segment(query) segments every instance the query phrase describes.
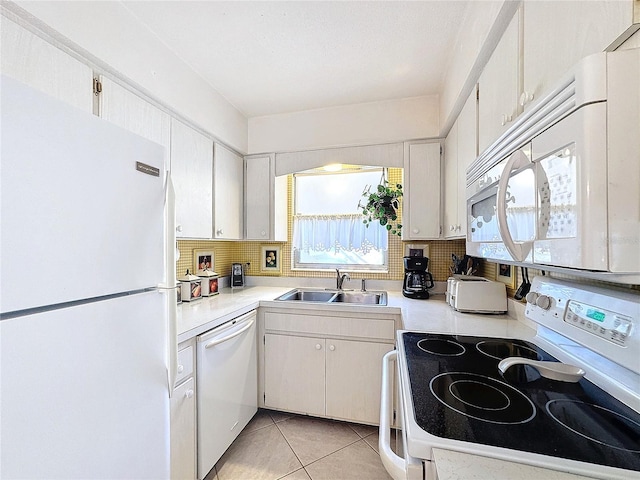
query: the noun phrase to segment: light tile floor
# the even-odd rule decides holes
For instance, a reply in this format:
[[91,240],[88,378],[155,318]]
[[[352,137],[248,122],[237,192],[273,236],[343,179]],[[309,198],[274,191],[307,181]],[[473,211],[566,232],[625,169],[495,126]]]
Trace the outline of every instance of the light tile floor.
[[378,452],[378,433],[376,427],[296,415],[260,409],[204,480],[356,480],[360,479],[375,480],[387,480],[391,478],[383,467]]

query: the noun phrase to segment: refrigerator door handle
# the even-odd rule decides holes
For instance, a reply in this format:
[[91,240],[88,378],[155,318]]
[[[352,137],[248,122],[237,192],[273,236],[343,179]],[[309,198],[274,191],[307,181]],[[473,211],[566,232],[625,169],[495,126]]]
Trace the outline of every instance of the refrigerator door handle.
[[174,287],[173,294],[167,295],[169,303],[168,307],[169,313],[167,318],[168,324],[167,332],[168,352],[168,365],[167,369],[168,373],[168,379],[169,395],[171,398],[176,382],[178,365],[177,328],[176,295]]
[[177,317],[176,266],[175,247],[176,243],[175,232],[175,192],[169,172],[167,170],[165,181],[165,256],[165,278],[166,284],[159,285],[159,291],[166,291],[167,305],[167,365],[169,396],[172,396],[177,377],[178,360],[177,349],[178,351],[177,338]]

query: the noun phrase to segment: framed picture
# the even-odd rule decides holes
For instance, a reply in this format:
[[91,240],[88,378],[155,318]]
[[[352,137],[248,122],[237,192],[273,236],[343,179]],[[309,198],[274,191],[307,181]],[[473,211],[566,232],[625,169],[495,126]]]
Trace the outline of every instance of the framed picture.
[[195,249],[193,252],[193,259],[194,263],[193,274],[197,275],[202,272],[206,269],[212,271],[214,270],[214,252],[211,250],[203,250]]
[[429,257],[429,244],[405,244],[405,256],[414,257]]
[[278,273],[281,271],[281,246],[261,246],[261,259],[260,268],[261,272],[265,272]]
[[515,268],[511,265],[498,263],[496,266],[496,280],[506,284],[508,288],[515,289],[516,278],[515,280],[516,273]]

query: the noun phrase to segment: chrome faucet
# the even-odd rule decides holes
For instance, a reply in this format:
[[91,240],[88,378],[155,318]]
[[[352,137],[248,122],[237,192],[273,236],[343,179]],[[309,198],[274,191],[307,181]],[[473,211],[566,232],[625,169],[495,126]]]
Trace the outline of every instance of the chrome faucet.
[[350,280],[350,277],[348,273],[341,274],[339,270],[340,269],[336,269],[337,275],[337,280],[336,287],[339,291],[343,289],[343,284],[345,280]]

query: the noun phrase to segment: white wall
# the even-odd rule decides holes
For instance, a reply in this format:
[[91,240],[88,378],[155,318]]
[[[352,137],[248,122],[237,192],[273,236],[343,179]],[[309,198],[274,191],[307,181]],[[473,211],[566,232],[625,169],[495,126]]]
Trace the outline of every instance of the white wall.
[[15,3],[70,40],[135,83],[149,95],[159,100],[223,142],[242,153],[246,153],[248,146],[246,117],[208,84],[135,19],[118,1],[17,1]]
[[385,143],[411,139],[437,137],[439,133],[438,112],[438,96],[423,96],[402,99],[351,105],[283,114],[250,118],[248,123],[249,127],[249,153],[277,152],[303,150],[340,146]]

